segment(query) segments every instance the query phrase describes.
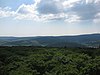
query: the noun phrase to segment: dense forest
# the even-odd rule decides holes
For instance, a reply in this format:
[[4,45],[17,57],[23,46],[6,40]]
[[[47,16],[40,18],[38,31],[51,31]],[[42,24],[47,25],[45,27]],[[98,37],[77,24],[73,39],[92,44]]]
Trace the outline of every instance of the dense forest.
[[39,47],[23,46],[9,47],[1,46],[0,49],[0,75],[100,75],[100,48],[59,48],[51,47],[53,48],[47,47]]

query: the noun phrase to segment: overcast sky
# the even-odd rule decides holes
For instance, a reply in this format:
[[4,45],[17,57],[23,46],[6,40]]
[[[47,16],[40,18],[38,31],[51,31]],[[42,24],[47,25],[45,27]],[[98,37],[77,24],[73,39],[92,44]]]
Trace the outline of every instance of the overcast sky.
[[64,35],[76,35],[85,34],[100,33],[100,0],[0,0],[0,36],[44,36],[50,36],[59,35],[57,36]]

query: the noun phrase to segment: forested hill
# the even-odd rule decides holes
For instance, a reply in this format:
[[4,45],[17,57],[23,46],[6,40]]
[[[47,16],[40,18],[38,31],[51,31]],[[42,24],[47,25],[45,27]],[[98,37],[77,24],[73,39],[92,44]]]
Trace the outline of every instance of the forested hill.
[[100,45],[100,34],[87,34],[85,35],[71,36],[44,36],[30,37],[0,37],[0,46],[40,46],[55,47],[99,47]]

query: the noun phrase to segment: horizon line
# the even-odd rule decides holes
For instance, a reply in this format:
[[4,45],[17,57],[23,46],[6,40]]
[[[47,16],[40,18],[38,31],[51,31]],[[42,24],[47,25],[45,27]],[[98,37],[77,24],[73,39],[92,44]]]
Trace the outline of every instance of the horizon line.
[[70,34],[58,35],[30,35],[26,36],[28,35],[24,36],[16,36],[10,35],[12,36],[8,35],[0,35],[0,37],[47,37],[45,36],[50,37],[50,36],[53,37],[59,36],[57,37],[62,36],[76,36],[87,35],[100,34],[100,33],[85,33],[81,34]]

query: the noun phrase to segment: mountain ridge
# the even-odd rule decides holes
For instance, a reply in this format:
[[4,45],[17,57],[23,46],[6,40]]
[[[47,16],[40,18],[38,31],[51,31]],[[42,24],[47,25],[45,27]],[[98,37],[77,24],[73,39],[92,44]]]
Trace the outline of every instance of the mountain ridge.
[[43,36],[29,37],[0,37],[0,46],[40,46],[55,47],[95,47],[96,48],[100,46],[100,34],[84,34],[86,35],[82,35],[68,36]]

